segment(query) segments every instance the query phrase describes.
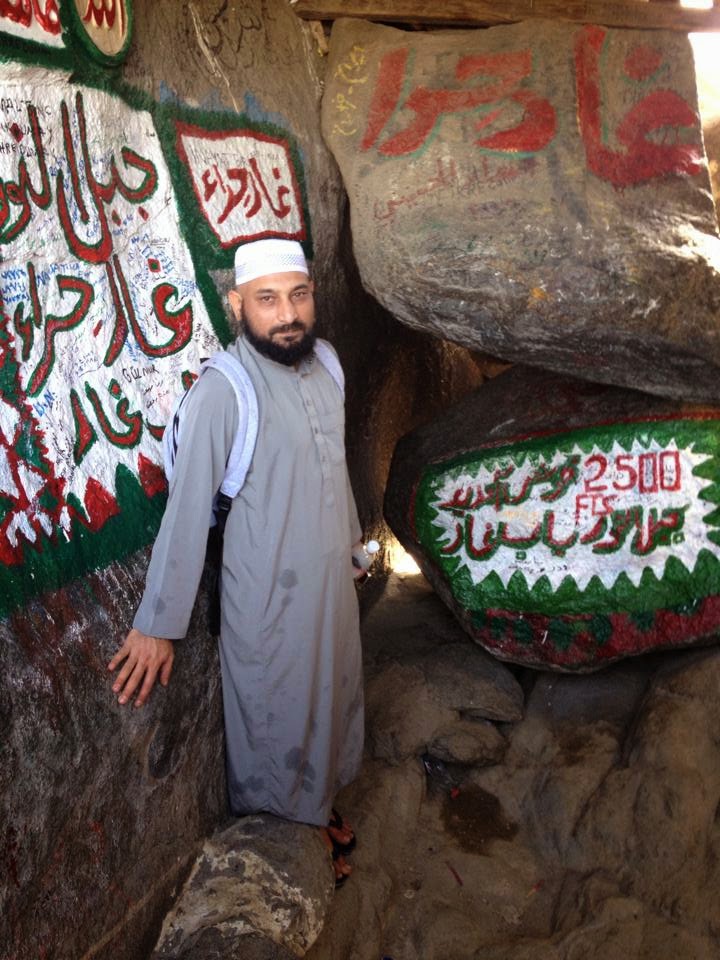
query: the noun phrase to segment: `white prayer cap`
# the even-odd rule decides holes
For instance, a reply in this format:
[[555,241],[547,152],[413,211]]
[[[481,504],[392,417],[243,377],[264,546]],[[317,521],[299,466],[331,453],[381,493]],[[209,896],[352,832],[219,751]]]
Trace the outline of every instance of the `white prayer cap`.
[[279,273],[298,272],[310,275],[303,250],[299,242],[285,239],[262,239],[239,246],[235,254],[235,279],[238,286],[260,277]]

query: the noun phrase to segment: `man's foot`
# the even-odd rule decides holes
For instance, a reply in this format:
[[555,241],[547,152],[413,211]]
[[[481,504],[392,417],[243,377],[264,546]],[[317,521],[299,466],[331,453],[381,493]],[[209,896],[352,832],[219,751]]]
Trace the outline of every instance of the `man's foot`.
[[356,838],[350,825],[334,807],[331,812],[331,817],[329,821],[327,831],[335,849],[341,854],[346,855],[352,852],[356,845]]
[[331,837],[329,829],[325,828],[319,828],[329,854],[331,852],[333,866],[335,877],[335,887],[336,889],[343,885],[346,879],[352,873],[352,868],[346,861],[343,853]]

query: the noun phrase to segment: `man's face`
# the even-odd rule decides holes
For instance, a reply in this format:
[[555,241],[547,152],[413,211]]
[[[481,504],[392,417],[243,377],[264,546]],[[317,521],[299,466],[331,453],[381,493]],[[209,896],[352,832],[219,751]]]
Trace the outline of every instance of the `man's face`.
[[229,300],[237,320],[243,322],[247,339],[262,354],[287,365],[293,365],[312,351],[315,340],[314,328],[315,317],[312,281],[302,272],[273,274],[257,278],[229,292]]

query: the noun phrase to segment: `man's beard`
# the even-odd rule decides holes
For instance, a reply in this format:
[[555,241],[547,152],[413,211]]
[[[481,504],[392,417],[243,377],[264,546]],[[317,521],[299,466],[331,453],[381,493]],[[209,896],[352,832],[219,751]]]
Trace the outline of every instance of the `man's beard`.
[[[264,337],[255,333],[242,306],[241,307],[241,317],[244,327],[244,334],[249,343],[262,355],[272,360],[288,366],[292,366],[312,353],[316,340],[316,335],[313,328],[308,331],[303,323],[297,321],[271,329],[269,337]],[[305,332],[299,341],[286,345],[274,342],[271,338],[276,333],[288,333],[300,329]]]

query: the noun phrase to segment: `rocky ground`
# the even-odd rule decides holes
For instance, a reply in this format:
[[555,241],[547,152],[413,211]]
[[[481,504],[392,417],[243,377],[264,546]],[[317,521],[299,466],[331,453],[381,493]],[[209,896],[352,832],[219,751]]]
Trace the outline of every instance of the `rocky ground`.
[[716,896],[720,834],[717,819],[720,794],[719,711],[720,652],[715,648],[634,659],[592,675],[574,676],[510,670],[467,641],[422,577],[393,578],[364,621],[368,710],[368,756],[361,779],[340,799],[359,835],[352,878],[335,896],[321,936],[306,955],[309,960],[571,960],[710,960],[720,952],[720,912]]
[[[367,678],[367,756],[360,778],[337,802],[359,834],[352,877],[332,894],[331,867],[314,830],[265,818],[247,818],[209,843],[194,875],[194,888],[166,924],[166,940],[156,956],[205,960],[241,955],[248,960],[285,960],[304,955],[310,960],[713,960],[720,953],[720,909],[715,892],[720,878],[720,781],[719,722],[720,652],[715,648],[637,658],[588,676],[559,675],[506,667],[468,640],[422,577],[391,577],[383,592],[370,581],[363,628]],[[232,876],[246,892],[232,894]]]

